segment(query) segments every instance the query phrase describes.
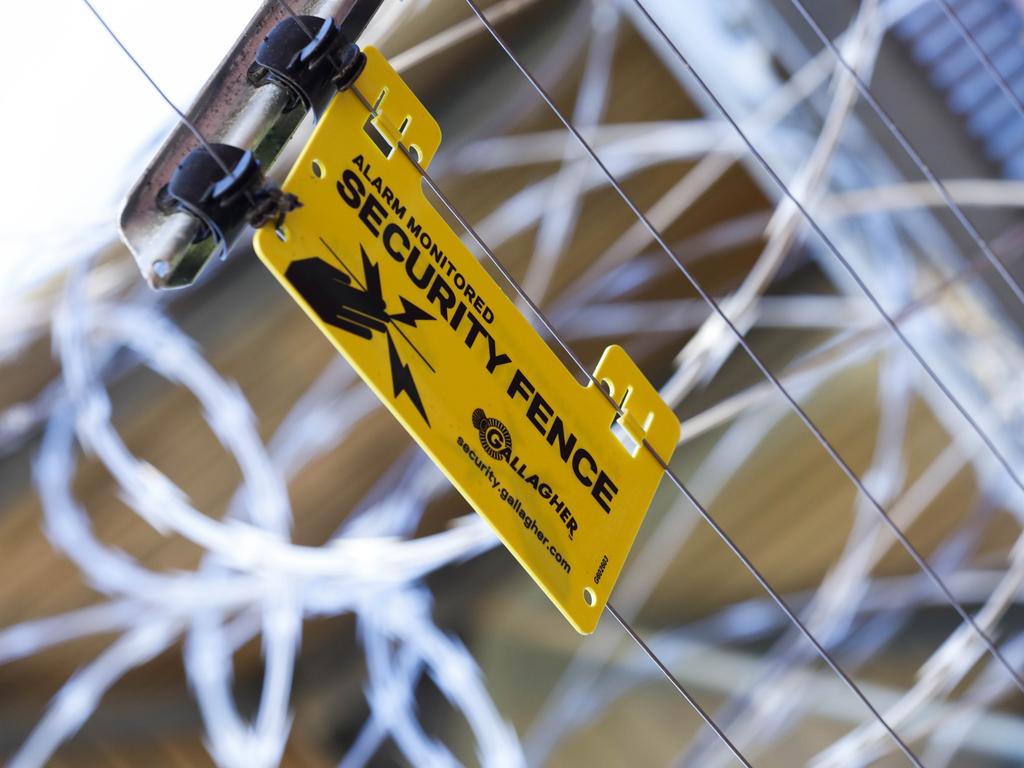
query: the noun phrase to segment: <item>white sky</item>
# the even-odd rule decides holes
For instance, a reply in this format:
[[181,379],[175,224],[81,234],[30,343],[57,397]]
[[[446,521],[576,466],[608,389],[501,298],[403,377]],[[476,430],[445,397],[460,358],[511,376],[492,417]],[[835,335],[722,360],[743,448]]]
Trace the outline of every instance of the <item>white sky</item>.
[[[120,201],[173,123],[174,115],[79,0],[60,0],[40,6],[32,3],[8,3],[4,10],[5,32],[0,60],[5,76],[0,95],[0,120],[6,181],[0,196],[6,216],[0,231],[0,297],[19,292],[84,249],[115,234]],[[123,0],[94,0],[94,4],[125,44],[179,107],[185,109],[258,6],[257,0],[164,0],[154,3]]]

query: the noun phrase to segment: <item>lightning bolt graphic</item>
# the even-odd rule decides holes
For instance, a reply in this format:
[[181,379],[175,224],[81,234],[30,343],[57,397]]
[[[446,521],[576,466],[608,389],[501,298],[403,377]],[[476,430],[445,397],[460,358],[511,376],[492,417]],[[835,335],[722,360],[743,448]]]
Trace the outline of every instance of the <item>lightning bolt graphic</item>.
[[390,333],[386,333],[393,384],[393,397],[397,400],[400,393],[405,392],[408,396],[429,426],[430,423],[409,367],[402,361],[391,337]]
[[404,297],[399,296],[403,306],[403,312],[399,314],[392,314],[388,317],[393,321],[416,327],[416,322],[420,320],[434,320],[433,316],[428,313]]

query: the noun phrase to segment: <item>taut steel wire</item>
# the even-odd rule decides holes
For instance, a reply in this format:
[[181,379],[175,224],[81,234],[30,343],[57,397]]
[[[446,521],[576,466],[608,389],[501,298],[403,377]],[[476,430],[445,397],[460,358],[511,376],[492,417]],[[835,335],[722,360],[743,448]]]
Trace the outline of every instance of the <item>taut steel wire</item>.
[[[292,594],[271,595],[263,603],[263,609],[239,616],[230,641],[220,626],[223,615],[217,609],[195,624],[189,645],[189,677],[193,678],[212,740],[211,752],[226,765],[271,765],[287,733],[287,692],[291,685],[290,670],[294,662],[302,609],[293,604]],[[465,658],[457,648],[445,645],[445,637],[429,621],[424,621],[429,601],[421,591],[403,588],[393,594],[397,603],[403,604],[401,609],[415,616],[410,626],[399,627],[382,620],[384,613],[375,612],[376,599],[364,605],[348,607],[367,620],[363,627],[372,687],[368,689],[368,698],[374,703],[374,718],[360,737],[360,749],[365,748],[372,753],[382,734],[391,732],[405,753],[420,755],[424,765],[453,765],[454,757],[437,743],[433,742],[415,727],[415,703],[408,697],[397,701],[388,693],[410,685],[426,671],[444,687],[443,681],[473,677],[473,671],[465,668]],[[873,495],[824,439],[818,429],[806,416],[793,396],[782,386],[781,381],[770,373],[750,348],[739,331],[713,300],[691,278],[655,227],[655,229],[636,206],[627,198],[620,183],[602,162],[577,127],[565,119],[535,79],[524,68],[472,0],[467,0],[485,28],[499,42],[521,73],[542,95],[566,127],[583,144],[584,149],[605,173],[640,222],[648,228],[655,241],[664,249],[688,278],[702,298],[716,310],[736,337],[737,343],[750,355],[771,385],[781,393],[805,424],[819,439],[825,450],[858,487],[865,500],[879,511],[904,548],[909,546],[898,526]],[[223,653],[229,653],[243,637],[258,634],[261,621],[268,648],[267,679],[257,718],[250,733],[244,723],[230,712],[232,706],[225,696],[230,681],[217,676],[201,649],[220,648]],[[854,693],[873,716],[876,724],[887,732],[901,751],[915,765],[921,765],[920,761],[856,683],[835,661],[824,645],[798,617],[788,603],[768,582],[675,473],[644,441],[644,448],[663,469],[681,494],[713,529],[800,633],[815,649],[833,671]],[[119,643],[97,660],[87,673],[75,681],[79,692],[87,690],[89,685],[101,687],[117,677],[119,668],[126,670],[144,662],[172,642],[184,626],[179,618],[158,621],[149,632],[128,631]],[[578,369],[595,385],[593,377],[569,343],[563,329],[560,334],[536,301],[522,288],[480,236],[477,231],[443,193],[416,157],[398,141],[399,150],[414,164],[442,204],[462,225]],[[1022,487],[1014,469],[997,452],[996,446],[926,364],[895,325],[915,310],[930,304],[948,287],[987,268],[1004,267],[985,242],[980,256],[962,271],[945,280],[924,298],[907,306],[892,317],[883,311],[883,316],[896,334],[925,368],[938,386],[954,405],[973,426],[1018,485]],[[145,314],[113,314],[109,333],[127,336],[129,328],[146,329],[153,339],[150,344],[136,344],[144,360],[152,357],[159,370],[173,374],[175,353],[183,360],[188,354],[173,341],[175,337],[159,325],[154,326]],[[469,714],[474,733],[480,736],[481,752],[486,756],[506,755],[505,765],[517,764],[516,750],[509,740],[507,731],[504,736],[496,713],[488,709],[488,702],[456,690],[459,707]],[[632,628],[626,618],[609,604],[608,611],[742,765],[751,765],[737,745],[682,685],[653,647]],[[52,733],[68,726],[75,715],[71,708],[75,699],[70,688],[62,709],[57,708],[47,716],[22,753],[23,763],[15,759],[14,765],[34,765],[31,755],[45,755]],[[65,331],[70,350],[66,355],[68,381],[80,394],[91,385],[88,380],[95,375],[95,363],[77,358],[74,350],[75,343],[83,346],[89,343],[75,331]],[[60,498],[60,477],[69,476],[73,468],[53,462],[51,451],[39,468],[40,475],[50,478],[58,490],[50,490],[46,505],[56,509],[72,504],[69,499]],[[1011,671],[1015,683],[1021,687],[1021,680],[1010,661],[958,602],[950,603],[965,621],[965,626],[982,638],[1000,668]],[[218,393],[219,408],[224,415],[218,417],[218,430],[234,429],[245,423],[245,416],[240,414],[237,406],[231,406],[231,398],[228,390]],[[274,511],[272,505],[253,506],[256,512],[270,513],[263,521],[253,520],[269,531],[278,530],[278,535],[287,536],[287,495],[283,506]],[[758,161],[797,207],[829,248],[852,271],[838,251],[824,236],[807,212],[795,199],[747,139],[739,132]],[[47,446],[56,445],[59,452],[64,450],[60,441],[68,439],[67,451],[70,457],[71,433],[69,416],[65,413],[53,416],[53,427],[47,434]],[[223,570],[225,582],[238,582],[239,594],[228,598],[225,594],[223,605],[244,605],[245,596],[267,587],[257,582],[254,570],[252,584],[248,572],[243,583],[238,579],[226,579],[228,571]],[[96,626],[129,627],[135,610],[121,611],[118,605],[112,605],[112,610],[96,614]],[[196,135],[197,132],[145,72],[87,0],[83,1],[148,81]],[[951,593],[937,571],[914,550],[908,549],[931,583],[950,599]],[[271,546],[278,567],[298,562],[298,548],[284,541]],[[61,534],[59,525],[53,528],[52,535],[70,552],[78,541],[73,535],[76,523],[71,518],[65,520],[68,529]],[[426,645],[434,649],[429,651],[411,652],[408,649],[393,651],[389,643],[410,641],[418,633],[427,640]],[[659,29],[639,0],[635,3],[662,35],[703,89],[705,86],[664,31]],[[99,415],[98,403],[88,397],[78,400],[86,412],[92,411],[91,418]],[[850,343],[859,347],[857,334],[842,341],[834,349],[842,349],[845,356],[851,353]],[[455,546],[482,546],[474,533]],[[371,114],[375,108],[357,88],[354,94]],[[268,498],[280,501],[280,488],[263,485],[270,492]],[[138,499],[139,510],[150,510],[158,522],[157,510]],[[203,578],[215,578],[222,568],[213,565]],[[331,588],[325,589],[323,610],[329,610]],[[621,413],[620,407],[598,386],[616,413]],[[214,386],[201,377],[190,387]],[[228,561],[244,570],[247,567],[241,557]],[[221,547],[219,539],[209,539],[212,553]],[[213,724],[220,718],[230,726],[219,731]],[[0,632],[0,662],[3,660],[5,636]],[[169,341],[166,352],[159,351],[158,339]],[[116,559],[105,560],[102,553],[95,553],[99,559],[115,567]],[[285,0],[277,0],[290,14],[295,15]],[[98,443],[101,454],[110,448],[110,443]],[[723,109],[723,116],[739,131],[738,126]],[[258,456],[250,454],[248,461],[260,466]],[[374,527],[368,522],[366,530],[391,530],[386,527]],[[94,434],[95,420],[82,434]],[[710,97],[721,109],[721,102],[708,88]],[[90,321],[97,329],[103,326],[98,317]],[[145,577],[134,577],[139,585],[145,584]],[[84,572],[91,572],[83,559],[81,566]],[[425,563],[419,572],[426,572],[432,566]],[[221,669],[229,669],[229,654]],[[201,134],[196,139],[209,148]],[[249,544],[256,544],[248,535],[244,538]],[[355,747],[350,759],[357,761]],[[217,156],[210,152],[219,165],[223,165]],[[361,578],[372,578],[368,570]],[[239,442],[240,456],[246,455]],[[957,205],[951,197],[945,203]],[[863,339],[866,330],[859,332],[859,338]],[[833,51],[844,64],[838,50]],[[987,263],[977,263],[983,256]],[[322,559],[322,565],[327,566],[329,561]],[[365,565],[359,562],[356,572]],[[259,545],[270,545],[269,539]],[[216,409],[209,413],[217,417]],[[394,529],[408,531],[408,527]],[[434,562],[443,560],[442,554]]]

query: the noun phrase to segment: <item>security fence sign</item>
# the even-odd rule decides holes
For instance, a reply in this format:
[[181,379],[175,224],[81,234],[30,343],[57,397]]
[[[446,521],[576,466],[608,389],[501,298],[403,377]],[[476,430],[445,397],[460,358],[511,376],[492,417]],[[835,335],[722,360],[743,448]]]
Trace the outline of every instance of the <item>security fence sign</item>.
[[283,187],[301,203],[278,228],[263,227],[254,240],[260,258],[506,545],[578,631],[589,634],[595,627],[661,478],[663,467],[677,444],[680,428],[676,417],[620,346],[607,348],[593,376],[606,390],[580,385],[428,201],[422,189],[422,174],[440,145],[440,127],[378,51],[368,47],[366,65],[355,84],[373,111],[350,89],[335,95]]

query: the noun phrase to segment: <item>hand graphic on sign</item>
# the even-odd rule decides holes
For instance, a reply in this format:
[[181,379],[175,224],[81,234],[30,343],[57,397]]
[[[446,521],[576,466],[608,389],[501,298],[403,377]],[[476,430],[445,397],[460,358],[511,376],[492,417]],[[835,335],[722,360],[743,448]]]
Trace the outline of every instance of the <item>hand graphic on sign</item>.
[[[415,328],[417,321],[434,319],[431,315],[402,296],[403,312],[392,314],[388,312],[382,289],[379,267],[370,260],[364,249],[360,248],[364,275],[362,282],[339,258],[343,271],[316,257],[294,261],[288,265],[284,275],[323,322],[370,341],[376,332],[387,336],[394,395],[396,399],[404,391],[429,425],[429,420],[409,367],[401,360],[388,328],[398,322]],[[433,371],[433,368],[400,329],[395,329]]]

